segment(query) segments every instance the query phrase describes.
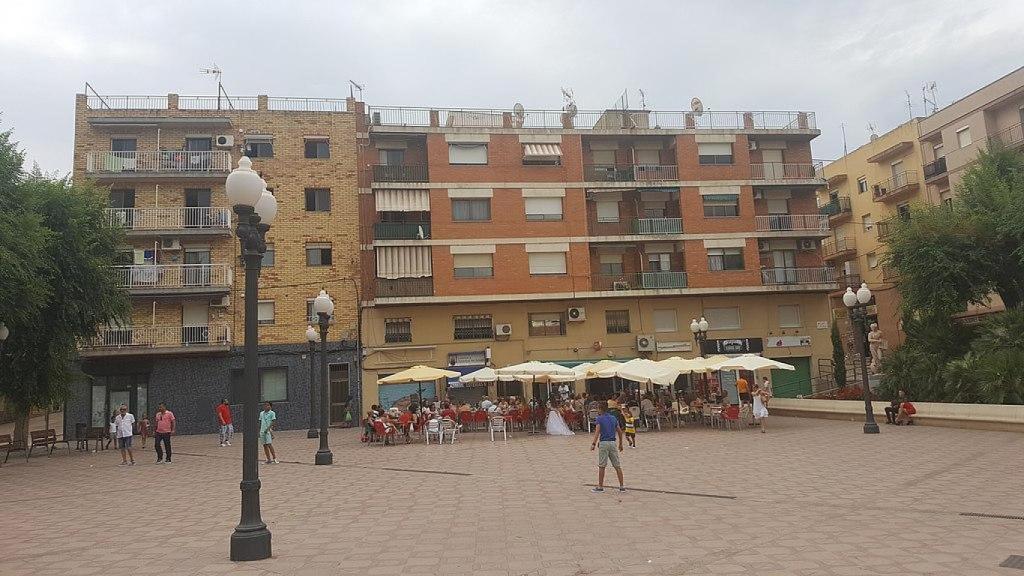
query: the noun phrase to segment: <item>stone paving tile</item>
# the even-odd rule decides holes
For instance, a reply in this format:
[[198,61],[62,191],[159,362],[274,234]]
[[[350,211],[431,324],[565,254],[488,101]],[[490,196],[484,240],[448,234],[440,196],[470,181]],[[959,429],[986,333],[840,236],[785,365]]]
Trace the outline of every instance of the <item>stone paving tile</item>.
[[997,564],[1013,553],[1024,553],[1024,521],[959,516],[960,511],[1024,516],[1024,496],[1019,483],[1024,435],[938,428],[884,428],[879,436],[863,436],[857,423],[773,417],[769,434],[707,430],[698,426],[639,435],[639,448],[623,453],[627,486],[641,490],[592,494],[587,485],[597,480],[587,437],[555,438],[517,433],[510,441],[491,443],[484,434],[463,434],[454,445],[365,446],[352,430],[331,432],[335,466],[311,466],[317,443],[300,431],[281,433],[275,443],[284,464],[261,467],[263,517],[273,533],[274,558],[253,564],[228,561],[228,538],[238,519],[241,444],[219,449],[215,436],[175,437],[175,464],[156,467],[152,451],[140,453],[137,467],[119,467],[113,451],[12,460],[0,470],[5,496],[0,505],[0,574],[164,574],[168,575],[403,574],[536,576],[741,574],[745,575],[1006,574]]

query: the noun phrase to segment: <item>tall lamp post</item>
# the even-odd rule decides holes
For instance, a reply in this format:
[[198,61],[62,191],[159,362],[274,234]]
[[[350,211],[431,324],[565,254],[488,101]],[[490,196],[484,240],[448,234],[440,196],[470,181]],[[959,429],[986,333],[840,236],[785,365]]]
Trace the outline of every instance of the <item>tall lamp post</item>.
[[317,438],[319,434],[317,428],[317,415],[315,402],[316,390],[316,385],[315,350],[318,337],[317,331],[310,325],[305,332],[309,345],[310,367],[310,378],[309,389],[310,401],[309,428],[307,432],[307,438]]
[[319,294],[313,301],[313,310],[318,316],[318,324],[320,333],[321,353],[321,375],[320,414],[320,443],[319,448],[315,455],[315,465],[331,465],[333,461],[333,455],[328,445],[329,387],[329,375],[327,353],[327,337],[330,319],[334,309],[334,303],[324,289]]
[[[703,346],[707,339],[707,333],[710,326],[708,321],[702,316],[699,321],[695,318],[691,320],[690,329],[693,334],[699,356],[703,356]],[[702,395],[707,395],[707,375],[706,372],[702,374],[702,380],[704,388]]]
[[862,283],[860,288],[854,293],[852,287],[848,287],[843,296],[843,303],[848,308],[851,320],[857,327],[857,344],[860,348],[863,394],[865,406],[865,422],[863,428],[864,434],[879,434],[879,427],[874,418],[869,381],[868,377],[866,355],[868,326],[866,309],[871,299],[872,295],[866,283]]
[[260,515],[260,483],[258,471],[258,415],[259,385],[257,372],[258,354],[258,282],[263,254],[266,250],[265,236],[277,213],[276,199],[266,190],[266,182],[251,168],[252,164],[248,157],[243,156],[238,162],[238,167],[229,174],[225,184],[226,194],[237,217],[236,235],[239,239],[245,267],[243,413],[243,453],[241,490],[241,518],[230,539],[230,560],[235,561],[248,561],[265,559],[271,557],[271,534]]

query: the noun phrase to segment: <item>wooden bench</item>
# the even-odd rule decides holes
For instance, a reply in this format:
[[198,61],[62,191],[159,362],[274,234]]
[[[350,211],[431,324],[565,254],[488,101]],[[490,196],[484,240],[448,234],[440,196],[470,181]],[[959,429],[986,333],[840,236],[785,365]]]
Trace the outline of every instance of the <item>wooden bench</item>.
[[66,445],[69,452],[71,454],[70,442],[66,439],[58,439],[55,429],[31,431],[30,436],[31,440],[29,449],[27,453],[26,460],[30,458],[35,447],[49,448],[48,457],[51,455],[57,444],[62,443]]
[[95,442],[94,452],[103,449],[107,449],[104,443],[108,434],[107,428],[102,426],[97,427],[88,427],[85,434],[86,442],[86,447],[88,447],[88,442],[93,441]]
[[23,449],[15,443],[11,434],[0,435],[0,451],[5,451],[5,457],[3,462],[6,463],[11,452]]

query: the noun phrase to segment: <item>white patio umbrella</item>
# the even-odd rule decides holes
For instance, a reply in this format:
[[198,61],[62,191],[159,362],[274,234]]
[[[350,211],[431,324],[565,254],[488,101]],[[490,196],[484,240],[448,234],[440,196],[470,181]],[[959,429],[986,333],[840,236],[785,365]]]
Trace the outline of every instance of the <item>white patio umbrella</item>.
[[493,368],[485,367],[461,376],[457,379],[462,383],[466,384],[475,383],[488,383],[497,381],[498,377]]
[[657,362],[648,359],[640,358],[635,358],[619,365],[618,367],[613,366],[597,372],[595,376],[603,378],[617,376],[621,378],[644,383],[649,383],[664,372],[664,367],[659,366]]
[[549,362],[531,361],[496,369],[495,372],[499,379],[503,376],[511,376],[517,379],[527,379],[539,381],[559,382],[570,381],[577,379],[577,374],[573,369]]
[[623,365],[622,363],[613,360],[606,359],[591,363],[586,363],[579,365],[574,368],[577,372],[584,374],[583,379],[601,378],[600,373],[611,369],[615,369]]
[[377,380],[377,384],[395,384],[416,382],[418,385],[418,394],[420,406],[422,406],[422,383],[425,381],[432,381],[436,382],[443,379],[459,376],[462,375],[458,372],[421,365],[417,365],[397,373]]
[[754,371],[767,368],[771,369],[796,370],[794,366],[768,358],[753,354],[744,354],[739,356],[733,357],[710,363],[708,367],[714,370],[743,370]]

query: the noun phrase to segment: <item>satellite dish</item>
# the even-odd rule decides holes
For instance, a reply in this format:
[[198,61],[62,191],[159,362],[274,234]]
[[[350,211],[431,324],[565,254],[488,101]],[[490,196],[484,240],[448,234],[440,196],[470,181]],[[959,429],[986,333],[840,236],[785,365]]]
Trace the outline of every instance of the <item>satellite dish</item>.
[[576,115],[578,110],[576,105],[574,102],[570,102],[566,108],[566,112],[569,118],[574,118]]
[[516,102],[513,107],[513,114],[518,118],[523,118],[525,115],[525,109],[523,104]]
[[700,99],[695,97],[691,101],[691,108],[693,112],[696,116],[701,116],[704,111],[704,106]]

